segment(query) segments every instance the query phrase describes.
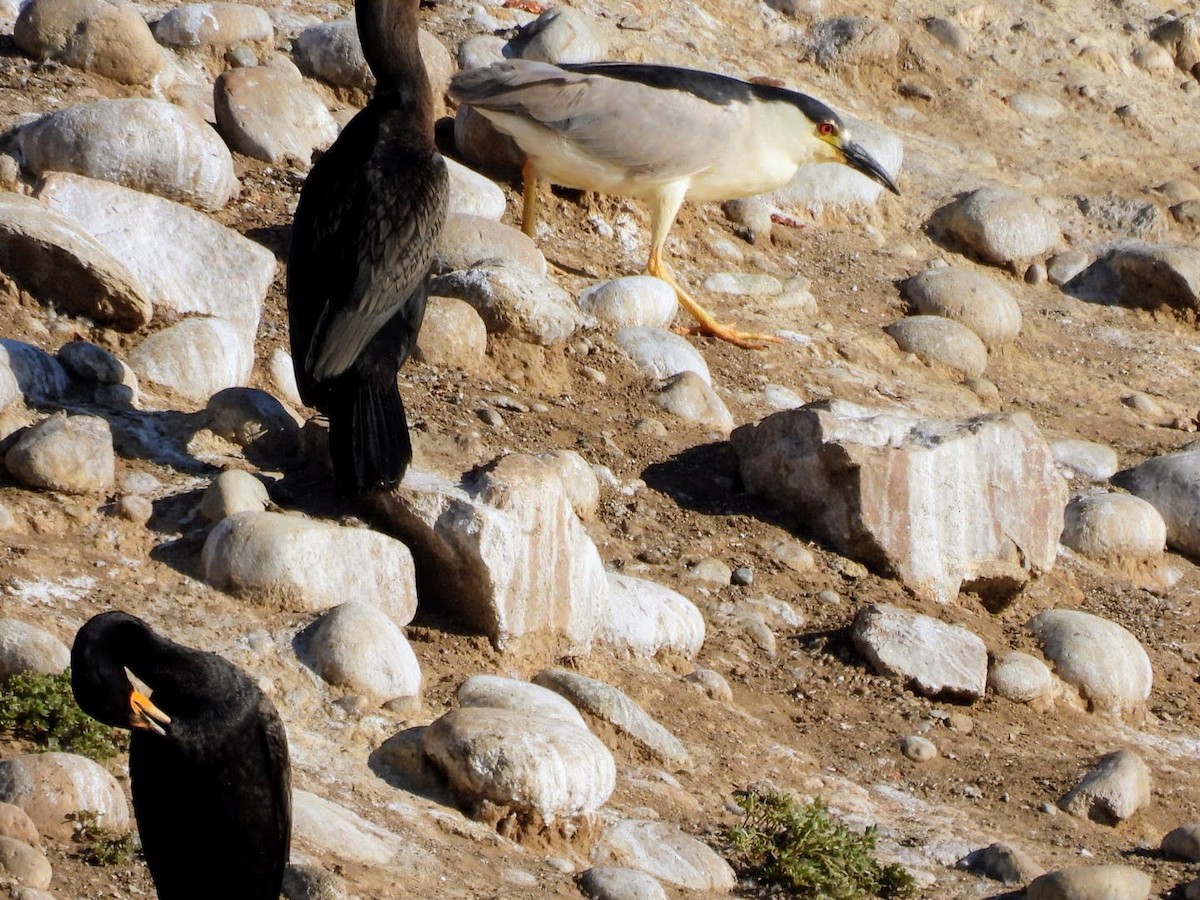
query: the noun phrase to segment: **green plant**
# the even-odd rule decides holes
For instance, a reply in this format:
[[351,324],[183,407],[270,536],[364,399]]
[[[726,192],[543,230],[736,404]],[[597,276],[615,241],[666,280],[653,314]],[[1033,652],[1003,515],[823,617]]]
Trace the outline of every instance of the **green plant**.
[[52,750],[70,751],[102,761],[121,753],[128,745],[128,734],[98,722],[84,713],[75,702],[71,686],[70,671],[56,674],[19,673],[0,683],[0,733],[6,733],[17,739],[27,740]]
[[911,875],[899,864],[882,865],[874,856],[876,840],[874,826],[859,835],[834,818],[819,800],[801,805],[789,793],[750,789],[734,793],[744,813],[743,823],[727,828],[726,836],[732,862],[740,874],[753,877],[768,887],[784,889],[788,896],[853,900],[866,897],[905,898],[916,896],[916,885]]
[[132,831],[118,834],[98,824],[98,814],[90,810],[82,810],[77,813],[68,814],[66,818],[77,823],[73,839],[81,845],[78,855],[87,864],[95,866],[107,866],[120,864],[126,861],[132,856],[134,849],[134,835]]

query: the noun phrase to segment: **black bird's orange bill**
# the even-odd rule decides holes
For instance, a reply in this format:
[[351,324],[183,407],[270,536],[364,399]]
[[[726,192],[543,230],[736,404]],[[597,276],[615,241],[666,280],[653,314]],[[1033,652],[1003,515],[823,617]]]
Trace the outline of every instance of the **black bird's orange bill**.
[[172,720],[169,716],[154,705],[150,699],[140,692],[135,690],[130,694],[130,704],[132,711],[132,726],[136,728],[152,730],[165,737],[167,731],[161,726],[170,724]]

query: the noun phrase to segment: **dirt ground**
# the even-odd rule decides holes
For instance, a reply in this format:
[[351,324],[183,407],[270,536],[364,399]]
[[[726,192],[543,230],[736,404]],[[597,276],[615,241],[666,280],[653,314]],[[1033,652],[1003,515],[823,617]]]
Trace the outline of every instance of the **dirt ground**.
[[[435,856],[433,864],[375,869],[323,860],[359,897],[571,897],[578,891],[547,855],[585,866],[587,836],[517,845],[455,815],[445,798],[401,794],[367,764],[372,750],[397,731],[426,724],[448,708],[462,679],[480,671],[528,678],[548,665],[565,664],[624,689],[688,747],[695,769],[667,775],[617,738],[618,788],[607,808],[623,816],[661,816],[707,839],[735,820],[728,807],[732,791],[760,780],[822,799],[858,824],[879,824],[884,855],[912,866],[936,898],[1004,896],[1002,886],[938,865],[994,840],[1014,841],[1048,867],[1121,861],[1149,872],[1161,898],[1200,873],[1156,851],[1165,831],[1200,818],[1196,610],[1200,576],[1194,561],[1172,554],[1146,569],[1119,571],[1065,555],[1051,572],[998,612],[966,594],[949,607],[920,603],[891,580],[860,571],[741,487],[732,451],[720,437],[675,420],[660,438],[634,426],[641,418],[667,417],[651,404],[652,386],[624,360],[608,333],[593,330],[559,347],[540,348],[493,336],[486,366],[469,373],[410,362],[401,375],[420,466],[458,473],[506,452],[568,447],[611,469],[621,483],[646,482],[632,497],[607,488],[590,532],[607,564],[683,592],[704,610],[709,633],[698,659],[634,663],[607,652],[564,660],[554,646],[518,646],[502,654],[439,614],[422,610],[409,633],[426,679],[423,706],[409,715],[347,712],[289,653],[307,617],[251,607],[206,587],[197,576],[205,530],[191,512],[204,485],[225,465],[253,468],[226,447],[173,467],[140,458],[120,459],[117,479],[147,471],[162,483],[148,528],[114,517],[109,502],[34,492],[0,481],[0,499],[18,522],[0,544],[0,609],[69,639],[86,616],[111,607],[127,608],[170,630],[178,640],[222,652],[269,684],[296,743],[296,784],[348,806]],[[752,352],[697,338],[717,388],[739,424],[769,413],[760,390],[773,382],[813,400],[828,397],[949,417],[996,409],[1028,411],[1049,439],[1078,437],[1111,445],[1124,466],[1195,442],[1199,341],[1194,318],[1174,310],[1128,310],[990,269],[1019,300],[1025,320],[1019,341],[991,355],[986,376],[999,391],[991,407],[953,375],[901,354],[881,329],[906,312],[896,285],[935,258],[976,266],[939,242],[928,218],[957,193],[986,183],[1010,183],[1044,199],[1059,216],[1069,245],[1095,249],[1124,236],[1118,224],[1079,215],[1076,195],[1121,197],[1153,205],[1161,238],[1194,246],[1197,234],[1172,220],[1159,185],[1175,179],[1198,182],[1197,84],[1181,72],[1152,77],[1128,62],[1159,12],[1147,3],[1056,2],[958,5],[930,0],[902,10],[879,0],[826,4],[820,15],[874,14],[899,29],[898,56],[849,69],[822,71],[802,52],[807,14],[792,20],[753,2],[644,0],[582,7],[613,29],[612,55],[679,62],[746,75],[772,74],[899,132],[906,144],[900,199],[885,195],[876,209],[806,215],[803,229],[776,225],[768,241],[747,245],[714,203],[686,206],[667,245],[677,273],[695,289],[715,268],[811,278],[817,314],[772,310],[769,300],[705,296],[719,314],[751,329],[789,329],[809,338]],[[1022,625],[1042,608],[1077,607],[1118,621],[1144,643],[1154,668],[1154,690],[1142,723],[1114,723],[1062,703],[1043,713],[989,696],[966,708],[930,701],[866,670],[845,631],[858,608],[873,602],[893,603],[966,626],[995,650],[1034,648]],[[561,191],[544,202],[546,256],[574,274],[558,280],[573,292],[598,279],[642,271],[648,216],[635,202]],[[1046,811],[1100,755],[1123,746],[1142,753],[1154,774],[1154,802],[1131,821],[1113,829]],[[34,65],[0,37],[0,122],[129,90],[57,65]],[[242,193],[216,218],[284,255],[300,180],[289,170],[237,157]],[[45,309],[10,284],[0,297],[0,334],[54,349],[78,336],[122,352],[131,339]],[[50,845],[56,897],[152,896],[140,863],[97,869],[78,862],[70,845]],[[790,604],[805,624],[777,628],[773,655],[722,615],[722,605],[770,596]],[[281,265],[259,329],[259,359],[287,342]],[[688,565],[709,557],[754,569],[751,587],[716,586],[689,579]],[[448,48],[477,31],[464,4],[440,3],[424,14]],[[717,670],[733,687],[734,706],[721,706],[679,682],[696,665]],[[936,43],[920,22],[929,15],[956,17],[970,35],[972,49],[955,54]],[[1023,118],[1006,103],[1019,90],[1051,95],[1066,107],[1056,119]],[[632,216],[642,243],[634,251],[599,236],[586,218]],[[548,412],[502,411],[504,426],[486,426],[474,410],[497,394],[547,406]],[[774,544],[798,536],[816,554],[817,567],[799,574],[775,559]],[[927,726],[942,755],[923,765],[902,758],[898,740]],[[294,505],[305,489],[283,475],[271,491],[280,506]],[[1165,411],[1155,419],[1121,402],[1136,391],[1151,395]],[[286,11],[335,18],[342,6],[301,2]],[[719,261],[709,248],[717,238],[734,242],[743,261]],[[321,494],[310,501],[334,518],[356,512]],[[279,652],[256,654],[246,636],[263,630]],[[537,888],[508,883],[509,869],[534,873]],[[508,184],[510,222],[519,216],[519,186]],[[617,28],[630,19],[653,22],[648,32]],[[25,748],[0,742],[0,757]]]

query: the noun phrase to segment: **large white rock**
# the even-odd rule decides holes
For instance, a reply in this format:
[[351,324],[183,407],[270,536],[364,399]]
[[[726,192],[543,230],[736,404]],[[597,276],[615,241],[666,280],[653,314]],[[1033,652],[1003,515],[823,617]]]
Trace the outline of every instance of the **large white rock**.
[[1032,655],[1018,651],[1009,651],[997,654],[988,672],[988,687],[993,693],[1015,702],[1028,703],[1054,698],[1057,683],[1049,669],[1043,661]]
[[110,489],[115,479],[115,456],[110,426],[105,419],[97,416],[56,414],[26,430],[5,454],[5,465],[18,481],[28,486],[71,494],[103,493]]
[[371,529],[341,527],[300,517],[268,512],[241,512],[225,518],[209,533],[201,557],[206,580],[217,588],[265,602],[281,600],[299,609],[320,612],[353,600],[373,605],[399,626],[412,621],[417,601],[412,556],[402,543]]
[[1022,262],[1046,254],[1059,244],[1061,236],[1058,226],[1031,197],[1011,189],[991,186],[981,188],[954,202],[944,211],[946,228],[962,245],[985,261],[999,265]]
[[467,678],[460,686],[456,696],[460,706],[510,710],[516,712],[522,712],[544,718],[556,718],[583,728],[587,727],[583,717],[571,702],[552,690],[530,682],[491,675],[477,675]]
[[681,336],[662,328],[638,327],[628,327],[616,332],[615,341],[637,367],[652,377],[660,379],[668,378],[685,371],[693,371],[711,386],[712,378],[705,359],[695,347]]
[[253,331],[225,319],[205,316],[185,319],[146,338],[130,354],[129,363],[139,378],[171,389],[186,398],[203,403],[219,391],[244,384],[248,380],[254,364]]
[[1077,610],[1057,609],[1044,611],[1031,619],[1026,626],[1039,641],[1043,655],[1052,663],[1059,678],[1077,687],[1095,710],[1111,714],[1131,712],[1136,716],[1140,714],[1152,688],[1153,674],[1149,658],[1138,640],[1122,626],[1089,613]]
[[608,571],[608,599],[599,636],[604,640],[636,656],[653,657],[663,649],[691,658],[699,652],[705,637],[704,619],[698,608],[686,597],[668,588],[650,581]]
[[421,671],[416,657],[401,629],[378,608],[359,601],[351,601],[334,608],[319,621],[311,637],[310,646],[316,670],[325,681],[354,693],[384,699],[418,696],[421,684]]
[[1058,803],[1059,807],[1070,814],[1108,825],[1116,825],[1130,818],[1138,811],[1149,804],[1151,799],[1151,775],[1145,761],[1136,753],[1124,749],[1102,756],[1096,766],[1085,775],[1081,782],[1065,794]]
[[0,761],[0,802],[12,804],[24,810],[42,835],[60,841],[70,841],[75,826],[66,816],[87,810],[96,813],[96,823],[116,833],[126,832],[131,826],[129,811],[122,788],[108,771],[89,758],[69,753],[49,752],[20,755]]
[[1150,502],[1129,494],[1107,493],[1075,498],[1067,505],[1062,543],[1072,549],[1091,557],[1114,560],[1140,560],[1161,556],[1167,537],[1166,524],[1158,511]]
[[26,168],[39,175],[52,171],[73,173],[107,181],[215,211],[223,207],[238,186],[229,149],[207,123],[189,111],[168,102],[142,98],[97,101],[55,112],[19,129],[15,143]]
[[62,641],[44,629],[13,618],[0,618],[0,682],[11,675],[29,672],[41,674],[58,674],[70,666],[70,650]]
[[1111,864],[1070,867],[1046,873],[1033,880],[1028,886],[1024,894],[1026,900],[1148,900],[1152,887],[1152,880],[1149,875],[1132,866]]
[[1166,525],[1166,536],[1168,544],[1175,549],[1193,556],[1200,556],[1200,450],[1187,450],[1155,457],[1115,477],[1113,481],[1133,494],[1151,503],[1161,515]]
[[912,353],[928,364],[937,363],[957,370],[969,377],[980,377],[986,368],[988,358],[986,345],[971,329],[957,321],[940,315],[917,315],[902,319],[883,329],[894,339],[901,350]]
[[449,201],[446,214],[459,214],[476,216],[499,221],[506,209],[506,200],[503,190],[494,182],[482,175],[450,158],[445,158],[449,176]]
[[988,670],[987,647],[979,637],[963,628],[884,604],[873,604],[862,609],[855,617],[851,633],[855,647],[880,674],[896,677],[912,685],[920,694],[970,700],[978,699],[985,692]]
[[619,328],[636,327],[665,328],[673,321],[678,309],[678,299],[673,287],[661,279],[645,274],[614,279],[596,284],[584,290],[578,300],[580,307],[601,322]]
[[422,595],[443,605],[502,647],[509,639],[529,633],[559,633],[574,645],[589,646],[600,626],[608,586],[600,555],[575,514],[557,472],[532,457],[514,453],[456,483],[442,476],[410,470],[402,484],[392,492],[372,497],[377,509],[414,552],[422,585]]
[[490,333],[506,333],[523,341],[548,346],[564,342],[588,321],[566,291],[545,277],[523,266],[499,261],[487,261],[471,268],[441,275],[431,280],[430,291],[441,296],[453,297],[466,301],[478,311]]
[[547,823],[562,817],[592,814],[599,809],[615,789],[616,767],[611,752],[588,729],[555,716],[547,717],[532,712],[480,707],[454,709],[431,724],[424,734],[425,753],[443,770],[458,793],[469,800],[487,800],[519,810],[536,812]]
[[738,428],[730,435],[746,488],[802,519],[842,553],[900,578],[914,593],[947,603],[963,588],[1000,601],[1015,593],[1033,576],[1049,570],[1054,565],[1067,497],[1066,483],[1056,469],[1048,447],[1030,418],[1025,413],[992,415],[960,420],[922,419],[832,400],[773,414],[756,423]]
[[534,241],[518,229],[492,219],[476,215],[453,214],[447,216],[445,224],[439,235],[433,266],[435,273],[463,270],[487,260],[501,260],[506,263],[522,266],[539,275],[545,275],[547,268],[544,256]]
[[186,4],[168,10],[155,25],[154,34],[158,41],[170,47],[191,48],[206,46],[228,47],[241,42],[262,42],[274,40],[274,27],[266,10],[245,4],[228,2]]
[[402,852],[405,866],[427,866],[435,862],[432,854],[415,844],[402,841],[397,835],[363,818],[351,810],[304,790],[293,789],[293,836],[296,843],[323,858],[330,856],[368,866],[376,867],[387,866]]
[[41,301],[123,330],[134,330],[149,323],[153,306],[127,268],[72,218],[18,193],[0,192],[0,269]]
[[643,871],[666,883],[686,890],[722,894],[731,893],[737,882],[736,875],[727,862],[706,844],[680,830],[675,824],[668,822],[621,820],[608,828],[591,854],[591,861],[597,865],[623,866]]
[[325,150],[338,136],[338,125],[322,100],[299,79],[285,71],[265,66],[252,66],[227,70],[218,77],[214,90],[214,108],[218,129],[232,148],[246,155],[272,164],[291,159],[307,169],[315,150]]
[[1095,442],[1076,439],[1066,439],[1051,443],[1051,450],[1056,462],[1062,467],[1090,479],[1104,480],[1109,478],[1118,471],[1118,457],[1114,450],[1109,446]]

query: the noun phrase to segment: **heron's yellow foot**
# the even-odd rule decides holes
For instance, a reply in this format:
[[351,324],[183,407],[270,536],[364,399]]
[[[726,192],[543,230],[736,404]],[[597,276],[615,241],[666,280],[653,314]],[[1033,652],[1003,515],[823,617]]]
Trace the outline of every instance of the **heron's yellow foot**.
[[766,349],[767,343],[783,343],[782,339],[776,336],[750,332],[744,332],[731,325],[726,325],[713,321],[707,323],[675,328],[678,333],[689,335],[700,335],[711,336],[730,343],[743,349],[758,350]]

